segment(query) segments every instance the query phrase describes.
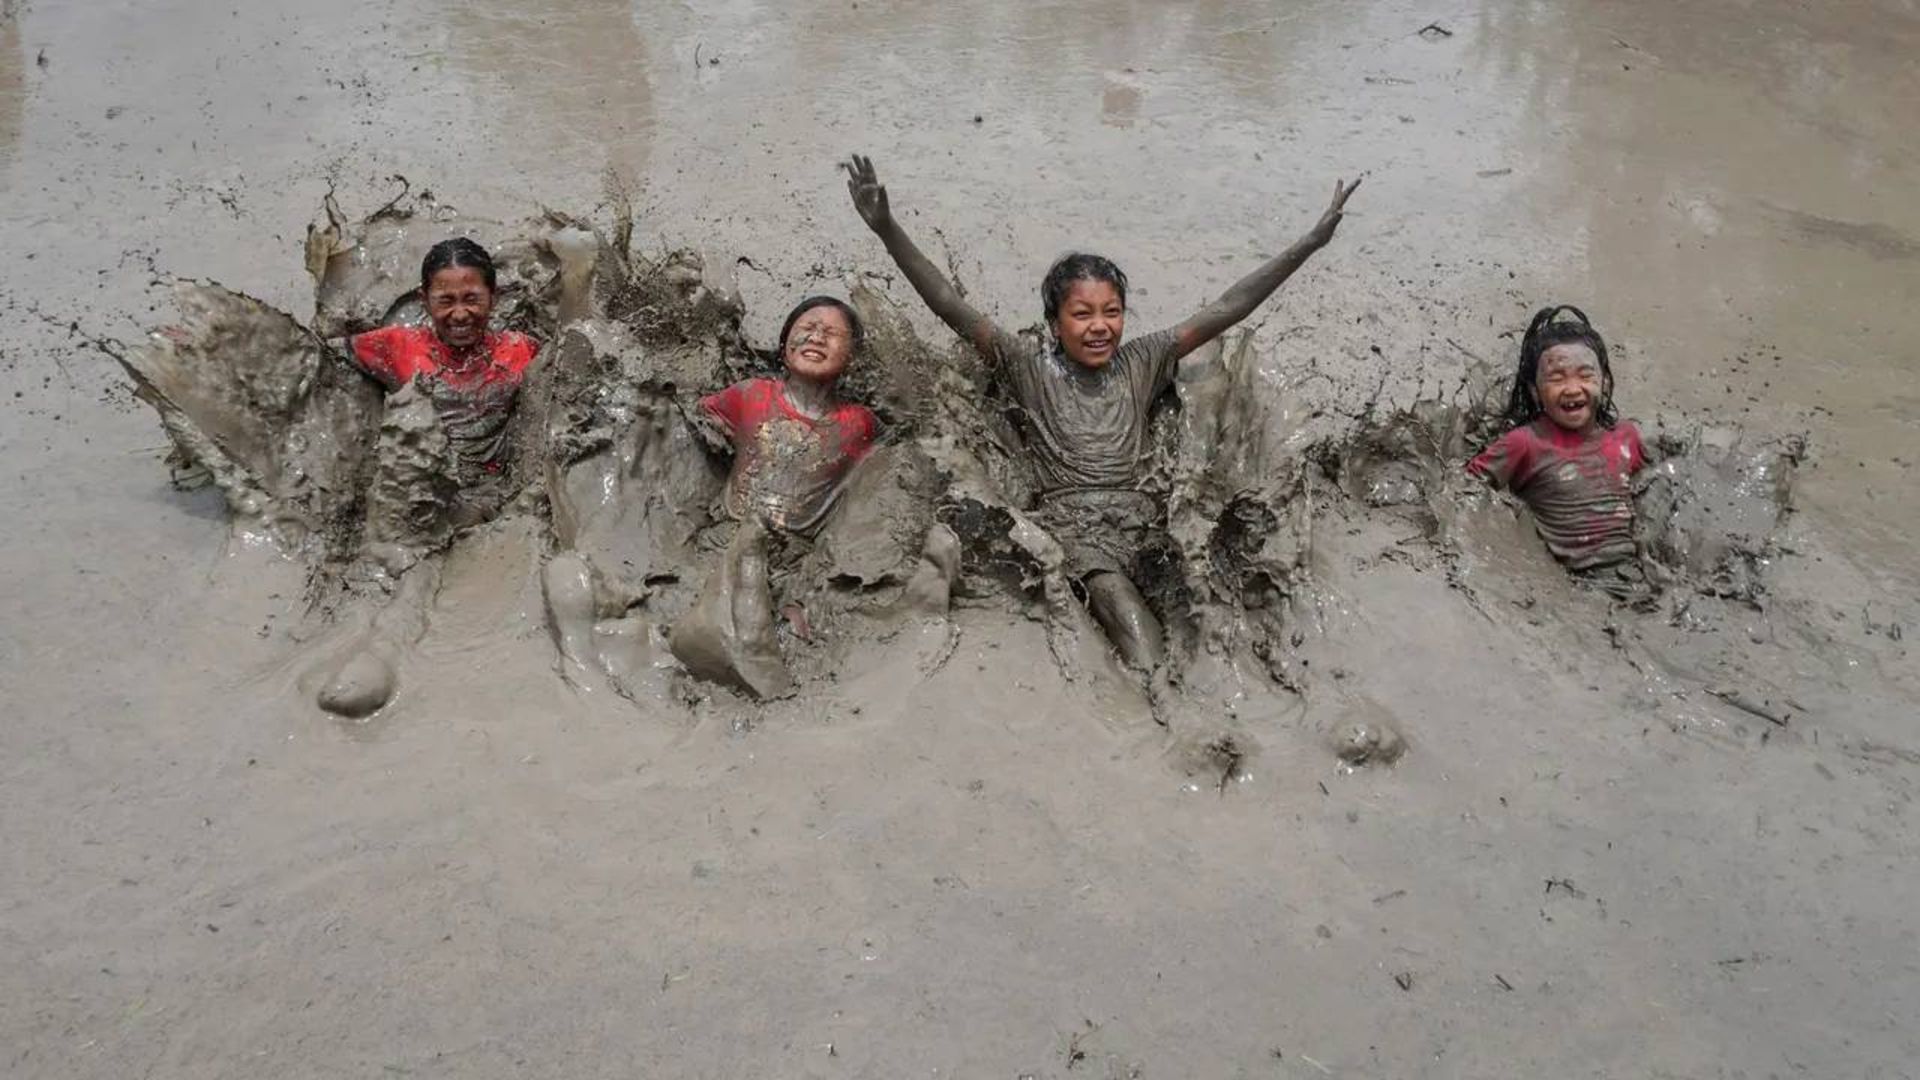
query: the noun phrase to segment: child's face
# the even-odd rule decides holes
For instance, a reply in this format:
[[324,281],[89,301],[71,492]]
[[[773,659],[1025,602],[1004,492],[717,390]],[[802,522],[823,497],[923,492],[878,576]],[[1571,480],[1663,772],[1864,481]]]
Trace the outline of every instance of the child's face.
[[819,383],[832,383],[839,377],[851,359],[853,348],[852,326],[844,312],[830,305],[823,305],[803,313],[789,331],[783,357],[786,368],[793,375]]
[[1544,411],[1552,422],[1563,429],[1574,432],[1585,432],[1593,427],[1603,392],[1603,379],[1597,355],[1583,344],[1559,344],[1551,347],[1540,356],[1536,376],[1536,393]]
[[1126,311],[1118,290],[1109,282],[1083,279],[1073,283],[1058,310],[1054,323],[1055,332],[1069,358],[1084,367],[1095,370],[1102,368],[1111,361],[1121,341]]
[[480,343],[486,333],[494,303],[494,292],[487,285],[480,271],[471,267],[451,267],[435,271],[424,290],[425,306],[437,336],[451,348],[470,348]]

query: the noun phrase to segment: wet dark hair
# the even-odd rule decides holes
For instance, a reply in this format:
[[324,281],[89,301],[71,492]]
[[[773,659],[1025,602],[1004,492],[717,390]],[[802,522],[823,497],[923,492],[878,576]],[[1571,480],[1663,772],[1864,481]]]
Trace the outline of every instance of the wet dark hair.
[[784,356],[790,332],[798,320],[806,313],[820,307],[832,307],[838,309],[847,319],[852,335],[852,345],[856,350],[864,343],[864,327],[858,315],[849,304],[831,296],[815,295],[802,300],[787,316],[781,328],[778,340],[779,353]]
[[[1595,421],[1602,427],[1612,428],[1619,419],[1612,399],[1614,385],[1606,344],[1583,311],[1573,306],[1562,305],[1542,308],[1534,316],[1521,340],[1520,355],[1504,418],[1509,428],[1520,427],[1533,421],[1543,413],[1536,387],[1539,360],[1545,352],[1557,345],[1578,344],[1588,347],[1597,358],[1602,378],[1601,394],[1594,410]],[[1562,314],[1570,315],[1571,319],[1560,319]]]
[[1048,323],[1055,322],[1061,305],[1075,282],[1084,280],[1101,281],[1111,284],[1117,290],[1123,309],[1126,303],[1127,277],[1113,262],[1099,255],[1075,252],[1059,258],[1048,270],[1041,287],[1044,315]]
[[484,247],[468,237],[455,237],[437,243],[427,252],[421,266],[421,284],[423,293],[429,287],[434,274],[442,270],[457,268],[471,268],[479,271],[489,291],[496,290],[496,272],[492,258]]

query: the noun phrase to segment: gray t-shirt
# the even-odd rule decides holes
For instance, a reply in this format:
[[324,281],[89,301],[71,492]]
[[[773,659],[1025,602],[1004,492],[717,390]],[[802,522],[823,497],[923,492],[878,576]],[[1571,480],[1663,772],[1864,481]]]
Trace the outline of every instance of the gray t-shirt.
[[1171,386],[1176,372],[1176,331],[1168,329],[1124,341],[1107,366],[1092,371],[1055,352],[1034,337],[1003,333],[996,334],[992,359],[1001,366],[1025,415],[1025,428],[1041,495],[1086,488],[1130,488],[1136,484],[1146,451],[1149,422],[1154,401]]

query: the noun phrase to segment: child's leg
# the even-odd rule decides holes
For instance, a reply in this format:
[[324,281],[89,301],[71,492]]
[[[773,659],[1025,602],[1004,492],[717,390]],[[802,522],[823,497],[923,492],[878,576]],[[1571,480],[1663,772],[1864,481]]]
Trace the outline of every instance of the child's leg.
[[331,668],[315,698],[325,711],[351,719],[362,719],[390,703],[397,689],[397,667],[401,654],[425,635],[430,609],[440,584],[439,560],[431,558],[402,576],[397,591],[376,614],[364,634],[353,644],[343,660]]
[[786,668],[775,637],[768,571],[768,537],[756,520],[743,523],[732,544],[721,554],[720,562],[703,587],[696,603],[675,625],[668,643],[673,654],[694,677],[737,686],[760,698],[777,697],[792,689],[792,678]]
[[1085,578],[1091,610],[1124,660],[1130,665],[1149,672],[1156,670],[1164,658],[1165,652],[1163,630],[1138,589],[1125,574],[1111,571],[1099,571]]
[[903,607],[930,615],[946,615],[950,607],[952,589],[959,575],[961,555],[958,538],[946,525],[935,523],[927,533],[919,567],[906,585],[901,601]]
[[594,639],[594,627],[596,615],[595,588],[591,570],[585,559],[575,552],[564,551],[554,555],[542,570],[542,585],[549,618],[549,630],[562,660],[563,674],[578,687],[591,686],[585,679],[586,673],[598,665],[598,649]]

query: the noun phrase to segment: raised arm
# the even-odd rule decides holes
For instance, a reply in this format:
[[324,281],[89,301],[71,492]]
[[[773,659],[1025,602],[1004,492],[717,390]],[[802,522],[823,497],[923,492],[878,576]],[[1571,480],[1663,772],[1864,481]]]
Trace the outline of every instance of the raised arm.
[[1210,341],[1247,317],[1316,252],[1331,240],[1342,218],[1345,203],[1361,182],[1356,180],[1350,184],[1337,181],[1329,207],[1314,226],[1290,246],[1231,287],[1216,300],[1176,326],[1176,355],[1184,356]]
[[890,255],[918,294],[936,315],[983,354],[991,356],[998,331],[991,321],[968,304],[955,286],[907,236],[891,215],[886,190],[878,180],[871,159],[855,154],[843,167],[849,172],[848,188],[857,212],[883,243]]

